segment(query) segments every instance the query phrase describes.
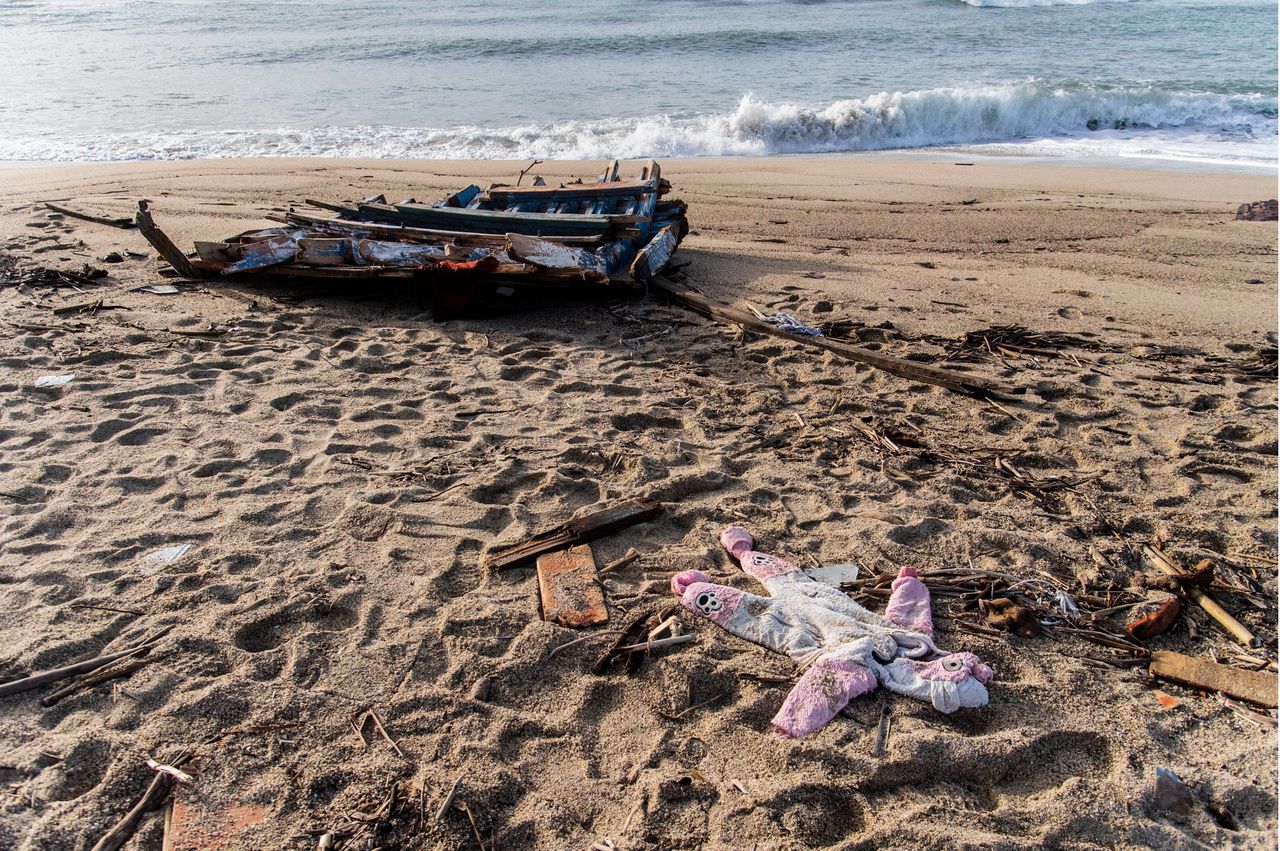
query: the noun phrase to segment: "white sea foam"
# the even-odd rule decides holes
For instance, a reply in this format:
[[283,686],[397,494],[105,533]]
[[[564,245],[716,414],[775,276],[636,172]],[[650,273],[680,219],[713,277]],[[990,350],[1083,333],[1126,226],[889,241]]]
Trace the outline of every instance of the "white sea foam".
[[582,159],[844,152],[994,144],[1024,146],[1049,155],[1067,148],[1090,155],[1145,151],[1145,156],[1168,156],[1274,165],[1276,154],[1276,98],[1270,95],[1175,92],[1152,86],[1055,85],[1034,79],[1017,83],[886,93],[814,107],[766,102],[747,94],[732,111],[718,114],[664,115],[504,127],[405,128],[386,125],[257,130],[211,130],[66,138],[7,136],[0,140],[0,159],[63,160],[178,159],[266,156],[551,159]]
[[1119,3],[1136,2],[1136,0],[961,0],[961,2],[977,7],[1006,8],[1020,8],[1077,5],[1089,5],[1097,3]]

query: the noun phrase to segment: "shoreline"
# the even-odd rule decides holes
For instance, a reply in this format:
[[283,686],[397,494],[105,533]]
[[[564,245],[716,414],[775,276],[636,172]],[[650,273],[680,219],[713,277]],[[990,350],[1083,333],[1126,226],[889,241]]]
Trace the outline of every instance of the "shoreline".
[[[1038,153],[1019,154],[1015,152],[987,153],[982,148],[1006,143],[991,143],[979,147],[949,146],[862,151],[777,153],[771,154],[715,155],[688,157],[657,157],[661,162],[686,163],[725,161],[748,161],[826,159],[837,161],[892,161],[950,163],[960,160],[1007,167],[1035,166],[1153,172],[1167,172],[1173,174],[1232,174],[1274,176],[1280,174],[1280,163],[1259,164],[1172,157],[1115,155],[1099,156],[1078,155],[1054,156]],[[0,160],[0,170],[88,166],[119,167],[144,163],[253,162],[265,161],[314,162],[336,164],[353,162],[474,163],[528,163],[529,159],[478,158],[474,159],[439,158],[431,159],[389,156],[381,157],[304,156],[286,156],[157,158],[121,160]],[[543,161],[554,164],[584,163],[597,161],[552,159]],[[647,159],[632,157],[623,161],[638,162]]]

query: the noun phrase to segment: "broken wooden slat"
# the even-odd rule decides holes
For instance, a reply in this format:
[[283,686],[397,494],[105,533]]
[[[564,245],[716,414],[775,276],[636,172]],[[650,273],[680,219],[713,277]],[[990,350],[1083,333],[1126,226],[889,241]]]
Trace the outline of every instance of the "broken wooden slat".
[[565,550],[542,555],[536,560],[543,619],[567,627],[578,628],[606,623],[608,618],[603,592],[598,582],[594,557],[590,545],[582,544]]
[[598,539],[635,524],[650,520],[661,511],[661,503],[647,499],[636,499],[574,519],[552,530],[535,535],[522,542],[490,554],[483,563],[487,569],[500,570],[519,566],[549,552]]
[[136,226],[134,220],[127,217],[116,217],[98,216],[74,210],[55,204],[46,202],[44,206],[51,211],[75,218],[122,229],[130,229]]
[[993,393],[1015,395],[1025,393],[1025,388],[990,379],[961,374],[898,358],[820,337],[795,335],[761,320],[749,313],[715,301],[692,289],[657,275],[651,283],[652,288],[675,302],[702,314],[724,322],[739,325],[760,333],[793,341],[798,344],[828,351],[838,356],[874,367],[898,376],[959,392],[983,395]]
[[566,246],[522,234],[510,233],[507,236],[507,251],[511,258],[549,269],[572,269],[598,272],[605,275],[605,262],[594,254],[575,247]]
[[240,260],[239,246],[231,243],[221,242],[210,242],[196,241],[195,246],[196,253],[201,261],[222,266],[229,265]]
[[1277,708],[1277,677],[1269,673],[1228,667],[1208,659],[1193,657],[1169,651],[1153,651],[1151,657],[1150,672],[1153,676],[1204,690],[1217,692],[1271,708]]
[[637,254],[630,268],[631,275],[636,281],[647,282],[660,273],[668,264],[678,245],[679,241],[672,226],[668,225],[660,230]]
[[[1215,599],[1202,589],[1190,584],[1184,584],[1183,589],[1189,598],[1203,609],[1231,635],[1238,641],[1248,647],[1256,647],[1258,642],[1255,636],[1224,609]],[[1163,552],[1161,548],[1154,544],[1145,544],[1141,550],[1145,559],[1159,570],[1175,578],[1186,579],[1188,574]]]
[[221,275],[229,275],[262,269],[290,261],[299,253],[299,239],[302,235],[302,231],[294,231],[257,242],[240,245],[241,259],[222,270]]
[[594,199],[598,197],[634,195],[656,191],[656,186],[650,181],[643,182],[617,181],[616,182],[589,184],[573,184],[557,187],[528,187],[520,188],[505,186],[493,186],[486,193],[488,200],[498,203],[512,203],[525,200],[536,199],[543,201],[556,201]]
[[163,231],[158,228],[149,212],[149,200],[139,200],[135,216],[135,224],[146,239],[175,270],[186,277],[198,277],[199,275],[183,252],[179,250]]
[[355,258],[352,238],[301,238],[297,240],[298,250],[294,262],[305,265],[316,266],[358,265],[359,261]]
[[[447,241],[460,245],[475,245],[488,246],[501,245],[505,240],[505,234],[485,234],[470,232],[455,232],[372,222],[328,218],[290,210],[283,218],[286,223],[297,226],[316,227],[362,237],[372,237],[409,242]],[[600,236],[581,237],[541,237],[560,244],[573,245],[597,245],[602,241]],[[350,213],[358,216],[358,210],[351,208]]]

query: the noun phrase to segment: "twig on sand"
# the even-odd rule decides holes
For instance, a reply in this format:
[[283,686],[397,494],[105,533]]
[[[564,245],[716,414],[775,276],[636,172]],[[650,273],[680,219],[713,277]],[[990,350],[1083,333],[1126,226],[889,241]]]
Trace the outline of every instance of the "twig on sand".
[[135,833],[141,821],[146,814],[160,805],[172,789],[174,779],[169,773],[157,772],[143,796],[116,825],[93,846],[92,851],[118,851]]
[[882,758],[885,754],[891,729],[892,715],[887,695],[884,695],[882,700],[873,757]]
[[49,695],[41,699],[40,704],[45,707],[51,707],[63,699],[77,692],[94,687],[115,678],[129,675],[147,664],[153,660],[144,658],[127,662],[121,665],[93,672]]
[[434,824],[438,826],[452,805],[458,790],[465,775],[459,775],[455,780],[449,790],[443,802],[437,811],[434,820]]
[[0,685],[0,698],[34,689],[48,683],[96,670],[112,662],[141,653],[151,648],[173,628],[171,626],[165,628],[143,643],[130,649],[97,657],[57,669],[36,674]]
[[389,735],[375,710],[371,709],[367,712],[367,717],[371,718],[377,731],[388,743],[400,758],[407,758],[404,753],[395,741]]
[[464,811],[469,821],[476,839],[477,843],[482,851],[486,851],[486,847],[473,814],[466,802],[461,802],[460,805]]
[[684,643],[695,640],[696,635],[692,634],[686,634],[620,647],[616,649],[615,653],[646,651],[660,647]]
[[146,614],[141,611],[130,609],[115,608],[111,607],[87,604],[68,604],[68,608],[85,609],[91,609],[138,616]]

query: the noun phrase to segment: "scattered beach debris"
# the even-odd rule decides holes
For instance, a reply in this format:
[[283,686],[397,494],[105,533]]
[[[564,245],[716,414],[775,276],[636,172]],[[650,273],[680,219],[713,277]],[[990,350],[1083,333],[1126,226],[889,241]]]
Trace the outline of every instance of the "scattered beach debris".
[[[1143,545],[1141,552],[1146,562],[1173,578],[1180,581],[1182,591],[1239,642],[1249,648],[1259,646],[1256,637],[1244,626],[1224,609],[1218,601],[1196,583],[1194,574],[1183,569],[1164,553],[1157,543]],[[1200,570],[1206,569],[1202,563]]]
[[116,851],[127,843],[137,830],[142,821],[148,813],[159,808],[169,795],[175,782],[173,775],[163,771],[156,771],[152,780],[145,793],[120,821],[107,832],[93,847],[90,851]]
[[1216,692],[1273,709],[1277,708],[1277,678],[1274,674],[1223,665],[1209,659],[1194,657],[1170,651],[1152,650],[1149,670],[1152,676],[1203,690]]
[[142,555],[140,559],[143,565],[141,572],[145,574],[153,573],[161,567],[175,562],[187,553],[191,548],[191,544],[184,543],[180,544],[169,545],[152,550]]
[[1156,689],[1152,692],[1161,708],[1167,711],[1175,709],[1182,706],[1182,702],[1176,698],[1161,690]]
[[595,182],[523,187],[495,184],[485,191],[474,185],[433,204],[389,203],[379,195],[350,206],[310,200],[309,205],[338,214],[336,218],[291,211],[279,218],[283,227],[249,231],[219,242],[196,242],[196,257],[183,255],[154,223],[146,201],[139,201],[136,222],[140,231],[180,275],[192,278],[217,278],[251,273],[286,280],[404,280],[432,286],[437,320],[451,318],[467,307],[483,287],[562,287],[598,293],[610,287],[637,289],[666,267],[688,228],[683,201],[659,199],[672,188],[652,160],[633,181],[620,179],[617,160]]
[[598,580],[595,559],[589,544],[581,544],[564,550],[546,554],[537,558],[536,564],[543,619],[566,627],[577,628],[599,625],[609,621],[603,593]]
[[1184,817],[1192,812],[1194,805],[1194,798],[1184,782],[1173,770],[1165,767],[1156,767],[1155,772],[1153,802],[1160,810]]
[[138,658],[126,660],[122,659],[115,663],[89,673],[59,690],[41,699],[40,704],[45,707],[51,707],[63,699],[81,691],[89,689],[116,678],[126,677],[153,661],[149,658]]
[[908,379],[943,387],[958,392],[981,395],[991,394],[1016,395],[1025,392],[1025,388],[994,380],[964,374],[897,358],[822,337],[794,334],[762,320],[750,313],[718,302],[689,287],[659,276],[651,284],[651,289],[678,304],[719,321],[824,350],[844,358],[865,364]]
[[78,219],[122,229],[131,229],[136,226],[132,217],[114,217],[102,215],[96,215],[83,212],[45,201],[44,206],[53,212]]
[[144,653],[152,648],[172,630],[172,626],[162,629],[133,647],[122,651],[99,656],[70,665],[0,684],[0,698],[28,691],[46,684],[93,671],[118,660]]
[[[638,672],[647,652],[657,647],[675,643],[683,643],[695,639],[694,635],[672,635],[665,639],[660,637],[665,633],[673,633],[678,622],[674,614],[679,610],[673,606],[665,606],[640,612],[629,620],[608,649],[597,659],[592,668],[592,673],[599,675],[605,674],[615,663],[625,660],[627,674]],[[673,642],[670,638],[681,639]]]
[[605,509],[595,511],[572,520],[551,530],[534,535],[519,543],[490,553],[482,565],[488,570],[501,570],[524,565],[542,555],[571,546],[589,542],[612,534],[633,525],[651,520],[661,511],[662,504],[653,499],[633,499]]
[[979,612],[984,616],[988,625],[997,630],[1014,633],[1026,637],[1035,637],[1043,631],[1039,621],[1031,610],[1015,603],[1007,598],[1002,597],[989,600],[978,600]]
[[137,288],[136,291],[159,295],[171,295],[180,293],[180,290],[175,286],[168,284],[161,284],[157,285],[150,285]]
[[40,388],[50,388],[64,385],[72,381],[77,377],[75,373],[52,375],[40,376],[34,380],[33,386]]
[[1125,627],[1126,633],[1139,640],[1149,640],[1163,634],[1173,625],[1181,611],[1181,604],[1178,597],[1172,593],[1153,592],[1147,600],[1130,610],[1131,621]]
[[827,566],[811,568],[804,570],[811,578],[830,586],[839,588],[842,584],[852,582],[858,578],[859,568],[857,564],[835,564]]
[[1278,207],[1276,199],[1258,201],[1241,204],[1238,209],[1235,216],[1236,220],[1265,222],[1268,221],[1277,221]]
[[903,695],[927,701],[944,714],[988,704],[986,684],[993,676],[992,670],[971,653],[946,653],[934,644],[930,594],[912,567],[901,569],[882,619],[874,616],[839,590],[816,582],[791,563],[755,550],[752,535],[740,526],[729,526],[720,533],[720,543],[740,564],[744,572],[766,586],[770,596],[759,596],[713,583],[699,570],[686,570],[672,577],[672,587],[685,609],[746,640],[785,654],[807,669],[772,721],[775,733],[785,738],[800,738],[823,728],[853,699],[880,686]]

